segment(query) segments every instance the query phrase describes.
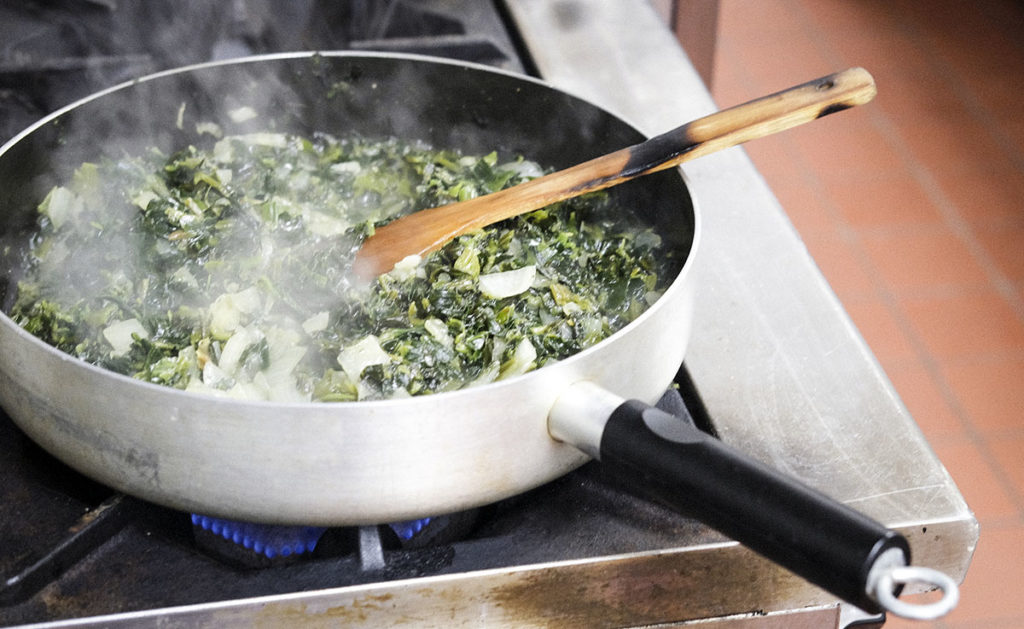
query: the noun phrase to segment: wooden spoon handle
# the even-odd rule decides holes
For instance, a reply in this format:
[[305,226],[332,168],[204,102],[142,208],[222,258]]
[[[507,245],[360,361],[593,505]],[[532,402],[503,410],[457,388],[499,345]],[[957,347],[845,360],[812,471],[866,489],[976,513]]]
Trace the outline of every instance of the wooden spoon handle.
[[380,227],[361,247],[354,264],[356,274],[367,279],[386,272],[408,255],[423,255],[439,248],[457,236],[511,217],[541,208],[552,203],[619,184],[631,179],[672,167],[704,155],[797,126],[835,112],[868,102],[877,94],[874,79],[863,68],[852,68],[723,110],[693,121],[641,143],[494,193],[465,201],[417,212]]

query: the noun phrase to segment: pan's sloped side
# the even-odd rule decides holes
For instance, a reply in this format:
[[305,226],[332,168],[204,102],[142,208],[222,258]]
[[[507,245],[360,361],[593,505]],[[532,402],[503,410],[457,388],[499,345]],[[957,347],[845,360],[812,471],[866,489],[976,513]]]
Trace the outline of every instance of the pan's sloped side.
[[[481,388],[409,400],[328,405],[294,405],[251,403],[203,397],[144,384],[97,369],[53,351],[42,351],[35,340],[0,327],[0,343],[25,369],[0,371],[6,409],[30,437],[80,471],[118,489],[165,505],[237,519],[278,523],[333,524],[377,523],[460,510],[514,495],[568,472],[587,460],[574,448],[551,440],[545,427],[548,410],[568,383],[586,379],[631,396],[654,401],[667,384],[685,349],[685,340],[667,341],[656,329],[665,324],[679,330],[681,303],[671,315],[666,307],[644,325],[624,330],[614,342],[526,376]],[[638,355],[647,356],[645,369],[622,369]],[[691,300],[688,289],[673,296],[682,303]]]
[[[547,435],[547,415],[556,398],[572,381],[591,380],[618,394],[654,402],[670,382],[685,354],[693,304],[689,256],[696,239],[696,214],[681,174],[668,171],[613,190],[623,204],[637,209],[688,262],[662,298],[641,317],[605,341],[571,358],[510,380],[466,390],[404,400],[335,404],[271,404],[207,397],[154,386],[93,367],[43,344],[0,314],[0,403],[21,428],[43,447],[87,475],[130,494],[176,508],[236,519],[283,524],[366,524],[439,514],[488,503],[530,489],[581,465],[587,457]],[[523,154],[551,167],[563,167],[641,139],[628,124],[585,102],[528,79],[473,66],[399,55],[277,55],[158,74],[83,101],[15,139],[0,151],[0,239],[11,244],[3,259],[2,281],[9,296],[18,273],[19,248],[32,224],[35,202],[81,162],[155,145],[165,151],[215,139],[196,123],[214,123],[227,134],[270,130],[414,138],[471,152],[497,150]]]

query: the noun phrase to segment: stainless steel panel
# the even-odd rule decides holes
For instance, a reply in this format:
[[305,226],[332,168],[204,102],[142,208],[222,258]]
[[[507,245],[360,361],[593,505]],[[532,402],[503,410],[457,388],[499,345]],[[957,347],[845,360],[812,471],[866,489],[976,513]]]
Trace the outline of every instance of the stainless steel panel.
[[[733,148],[683,166],[703,215],[704,237],[697,267],[697,310],[687,364],[723,440],[891,526],[908,532],[917,563],[937,567],[962,580],[977,542],[978,524],[948,473],[944,469],[814,263],[776,199],[741,148]],[[509,7],[544,79],[605,106],[652,135],[715,110],[716,105],[678,44],[647,2],[641,0],[512,0]],[[793,85],[815,77],[793,77]],[[942,523],[943,535],[936,534],[936,523]]]

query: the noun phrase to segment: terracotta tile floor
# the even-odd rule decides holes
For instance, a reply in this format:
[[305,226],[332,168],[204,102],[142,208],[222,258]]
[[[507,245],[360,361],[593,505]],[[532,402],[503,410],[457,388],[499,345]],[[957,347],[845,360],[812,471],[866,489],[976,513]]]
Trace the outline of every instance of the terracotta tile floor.
[[890,620],[885,627],[1024,628],[1024,367],[1024,69],[1024,3],[1007,0],[722,0],[712,92],[722,107],[853,65],[863,65],[875,75],[880,92],[873,103],[749,145],[747,150],[786,209],[813,255],[978,517],[982,527],[980,542],[966,579],[959,608],[942,621],[929,624]]

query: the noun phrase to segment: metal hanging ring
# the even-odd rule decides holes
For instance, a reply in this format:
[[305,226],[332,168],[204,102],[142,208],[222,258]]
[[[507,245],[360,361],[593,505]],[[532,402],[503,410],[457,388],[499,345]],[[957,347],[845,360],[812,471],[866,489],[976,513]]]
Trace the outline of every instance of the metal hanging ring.
[[[959,600],[959,588],[953,579],[940,571],[920,566],[901,566],[893,568],[878,575],[872,594],[876,601],[886,610],[898,616],[915,620],[932,620],[943,616],[955,608]],[[905,585],[912,583],[923,584],[942,592],[942,597],[937,601],[925,604],[908,603],[898,599],[894,593],[897,585]]]

